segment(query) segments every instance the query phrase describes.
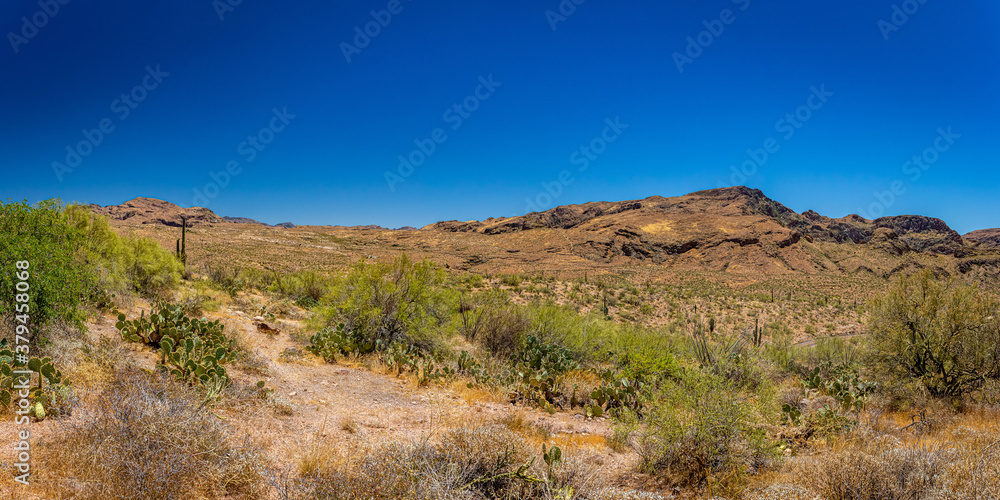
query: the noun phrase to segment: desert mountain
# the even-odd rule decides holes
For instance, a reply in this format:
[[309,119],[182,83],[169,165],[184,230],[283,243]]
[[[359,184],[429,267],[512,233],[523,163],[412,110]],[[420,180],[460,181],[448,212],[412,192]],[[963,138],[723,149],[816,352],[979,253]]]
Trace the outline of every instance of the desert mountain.
[[102,207],[95,204],[90,205],[91,211],[106,216],[113,221],[119,221],[136,224],[160,224],[173,227],[181,227],[183,217],[187,218],[189,227],[209,223],[215,224],[225,222],[223,218],[206,208],[198,207],[184,208],[169,202],[152,198],[139,197],[119,205],[113,205]]
[[909,215],[868,220],[855,215],[834,219],[809,211],[799,214],[763,194],[760,190],[740,186],[701,191],[682,196],[667,198],[656,196],[640,200],[616,202],[598,202],[558,207],[517,217],[464,222],[451,221],[432,224],[423,229],[492,235],[545,230],[562,230],[566,239],[572,241],[576,254],[594,260],[647,260],[657,264],[725,271],[749,270],[815,272],[836,269],[853,272],[867,265],[834,259],[820,247],[824,244],[836,244],[867,248],[898,256],[911,252],[962,257],[972,253],[972,245],[940,219]]
[[986,229],[973,231],[964,235],[963,238],[970,241],[977,243],[984,246],[1000,247],[1000,229]]
[[650,273],[700,271],[745,277],[790,274],[885,277],[924,266],[950,274],[974,271],[993,275],[1000,271],[999,230],[976,231],[963,237],[938,218],[909,215],[868,220],[855,215],[831,219],[810,210],[799,214],[757,190],[741,186],[708,190],[670,198],[657,196],[639,200],[562,206],[521,216],[480,221],[448,221],[431,224],[419,230],[394,231],[377,226],[256,226],[234,224],[250,219],[222,218],[205,208],[183,208],[161,200],[138,198],[119,206],[93,207],[121,225],[139,226],[169,245],[176,239],[175,230],[164,226],[179,226],[181,214],[189,217],[189,223],[215,226],[210,233],[213,244],[246,245],[240,255],[256,255],[265,260],[294,250],[318,267],[341,266],[359,257],[375,258],[405,251],[418,258],[427,257],[451,267],[480,272],[525,272],[531,270],[565,273],[634,268]]

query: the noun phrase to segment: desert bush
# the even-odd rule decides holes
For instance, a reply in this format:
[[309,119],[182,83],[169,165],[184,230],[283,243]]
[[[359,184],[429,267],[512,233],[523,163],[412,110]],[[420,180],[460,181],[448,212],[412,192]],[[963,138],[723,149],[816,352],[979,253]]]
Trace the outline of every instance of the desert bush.
[[443,270],[428,261],[413,263],[405,255],[390,263],[369,263],[360,261],[352,267],[330,295],[325,297],[316,317],[321,326],[334,325],[341,321],[345,323],[347,330],[360,335],[365,342],[376,343],[387,347],[395,341],[418,346],[426,350],[433,350],[439,347],[442,341],[438,327],[447,317],[447,298],[440,286],[444,280]]
[[679,485],[688,487],[713,486],[728,488],[739,483],[749,474],[758,473],[774,464],[775,450],[759,426],[760,420],[755,401],[735,388],[734,384],[717,375],[697,370],[688,369],[680,380],[663,382],[648,404],[643,427],[634,444],[641,458],[643,469],[662,475]]
[[179,291],[177,295],[177,302],[186,315],[191,316],[200,316],[207,311],[211,312],[218,310],[224,298],[221,292],[214,290],[204,281],[196,281],[192,288]]
[[942,478],[946,464],[952,459],[952,451],[944,448],[912,447],[900,447],[886,442],[884,447],[865,447],[818,458],[812,468],[815,490],[819,491],[824,499],[835,500],[911,500],[938,498],[934,493],[935,485]]
[[467,339],[475,342],[493,354],[503,357],[508,357],[522,348],[531,328],[531,323],[522,307],[512,306],[504,292],[492,291],[476,295],[466,300],[463,296],[460,300],[458,316],[459,329]]
[[870,308],[871,335],[876,361],[891,376],[902,379],[911,378],[919,380],[933,396],[957,399],[981,386],[986,380],[1000,378],[1000,304],[996,299],[971,286],[937,280],[931,271],[927,270],[895,281],[887,293],[873,301]]
[[183,266],[173,253],[162,247],[152,239],[118,235],[110,226],[106,217],[91,213],[87,207],[79,206],[66,207],[67,222],[80,237],[80,242],[76,247],[76,258],[90,277],[95,291],[108,291],[122,294],[136,292],[144,296],[155,296],[175,287],[179,283]]
[[117,379],[94,400],[96,405],[82,420],[69,424],[38,452],[43,472],[49,480],[40,482],[55,490],[48,497],[71,495],[76,498],[120,498],[143,499],[218,498],[228,495],[260,496],[264,491],[261,472],[266,457],[251,442],[235,437],[222,421],[198,406],[201,399],[185,387],[162,377],[135,370],[119,372]]
[[335,287],[335,280],[331,277],[312,270],[301,270],[283,275],[275,274],[274,279],[269,289],[281,296],[290,298],[304,307],[312,307],[320,303]]
[[301,460],[300,468],[306,472],[297,498],[350,499],[356,498],[449,500],[498,499],[545,499],[595,498],[602,481],[583,457],[566,457],[548,464],[539,452],[531,450],[526,440],[505,425],[488,424],[478,427],[460,428],[447,431],[438,442],[424,440],[413,443],[385,442],[341,453],[333,452],[326,446],[313,447]]
[[551,301],[536,301],[527,306],[526,313],[531,322],[531,333],[546,343],[558,345],[566,349],[581,363],[590,363],[606,359],[606,355],[621,329],[613,322],[596,315],[581,315],[571,307],[557,304]]
[[[8,319],[28,311],[34,326],[40,326],[58,318],[80,325],[83,317],[78,307],[92,290],[91,275],[77,263],[74,249],[82,243],[82,233],[67,222],[67,215],[57,200],[50,200],[31,205],[25,202],[11,203],[0,202],[0,267],[3,271],[0,275],[0,318]],[[16,288],[22,277],[29,287],[27,292]],[[14,301],[20,296],[28,301]]]

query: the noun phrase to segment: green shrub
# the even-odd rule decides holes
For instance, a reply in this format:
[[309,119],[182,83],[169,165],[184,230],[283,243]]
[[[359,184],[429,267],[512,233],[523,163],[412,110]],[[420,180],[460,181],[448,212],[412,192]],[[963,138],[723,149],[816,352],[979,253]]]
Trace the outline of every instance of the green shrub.
[[698,370],[688,369],[680,380],[663,382],[647,407],[645,426],[636,444],[645,470],[657,472],[681,486],[694,487],[709,485],[727,486],[741,481],[748,474],[757,473],[771,466],[775,456],[774,448],[758,425],[761,419],[754,399],[739,390],[730,382],[718,376]]
[[285,297],[288,297],[305,306],[315,306],[332,291],[335,285],[335,280],[330,277],[318,272],[309,270],[302,270],[282,275],[275,274],[274,279],[269,288],[273,292]]
[[981,386],[987,379],[1000,379],[1000,302],[971,286],[937,280],[931,271],[927,270],[895,281],[887,293],[873,301],[870,308],[871,338],[877,361],[892,377],[918,379],[932,395],[949,397],[955,400]]
[[[67,223],[67,215],[57,200],[49,200],[33,205],[23,202],[0,202],[0,318],[25,311],[15,311],[15,304],[26,305],[33,327],[41,326],[56,318],[79,324],[83,317],[78,307],[93,290],[91,274],[76,261],[74,249],[83,243],[81,232]],[[22,281],[17,274],[24,270],[29,288],[27,292],[16,290],[17,284]],[[18,295],[28,298],[27,302],[14,302]],[[27,269],[15,267],[18,262],[27,263]]]
[[527,306],[526,312],[531,324],[530,332],[545,343],[558,345],[566,349],[581,363],[591,363],[604,358],[620,328],[612,322],[595,315],[581,315],[571,307],[557,304],[551,301],[534,302]]
[[180,281],[183,266],[173,253],[165,249],[152,239],[120,236],[111,228],[107,218],[91,213],[87,207],[79,206],[66,207],[67,221],[80,236],[81,241],[76,247],[77,260],[90,275],[95,290],[116,292],[120,294],[136,292],[144,296],[155,296],[175,287]]
[[441,286],[444,280],[443,270],[428,261],[413,263],[405,255],[389,263],[369,263],[361,260],[349,270],[347,276],[339,282],[333,293],[323,298],[323,305],[316,316],[322,327],[345,322],[346,329],[358,335],[367,343],[377,342],[386,347],[393,342],[415,345],[425,350],[434,350],[443,343],[439,327],[447,317],[447,296]]
[[462,333],[468,340],[475,342],[493,354],[503,357],[511,356],[523,347],[531,327],[531,323],[523,307],[512,306],[507,295],[496,290],[475,295],[468,300],[460,298],[458,322]]

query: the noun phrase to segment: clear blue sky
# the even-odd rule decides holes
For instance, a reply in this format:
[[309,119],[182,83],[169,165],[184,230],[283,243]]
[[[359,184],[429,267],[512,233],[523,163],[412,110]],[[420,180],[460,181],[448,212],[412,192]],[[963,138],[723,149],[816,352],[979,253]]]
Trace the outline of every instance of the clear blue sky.
[[[750,0],[648,1],[565,0],[264,2],[227,0],[161,1],[7,0],[0,5],[0,114],[0,197],[117,204],[137,196],[157,197],[187,206],[200,202],[222,215],[247,216],[271,223],[418,226],[440,220],[519,215],[534,207],[679,194],[726,185],[747,184],[798,211],[812,209],[829,216],[919,213],[942,218],[961,232],[1000,225],[1000,30],[1000,4],[986,0],[850,0],[833,3]],[[434,146],[421,165],[400,168],[400,155],[418,160]],[[732,174],[746,160],[747,176]]]

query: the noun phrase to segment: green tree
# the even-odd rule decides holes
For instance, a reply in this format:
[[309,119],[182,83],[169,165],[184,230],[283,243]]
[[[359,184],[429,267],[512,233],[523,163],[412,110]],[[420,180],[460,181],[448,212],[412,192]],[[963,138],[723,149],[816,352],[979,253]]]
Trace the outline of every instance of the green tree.
[[917,379],[935,396],[956,398],[975,389],[989,379],[1000,379],[1000,303],[993,297],[985,294],[975,287],[950,281],[937,280],[929,269],[895,281],[887,293],[872,302],[870,323],[875,354],[883,367],[893,375]]
[[[81,232],[67,224],[66,214],[58,200],[48,200],[33,205],[26,202],[0,202],[0,317],[9,318],[15,314],[15,298],[18,293],[27,293],[29,313],[32,325],[41,326],[56,318],[79,324],[83,318],[78,307],[84,298],[88,283],[88,273],[74,263],[74,250],[81,240]],[[19,262],[27,262],[29,267],[28,291],[22,292],[15,289],[19,281],[14,265]]]

